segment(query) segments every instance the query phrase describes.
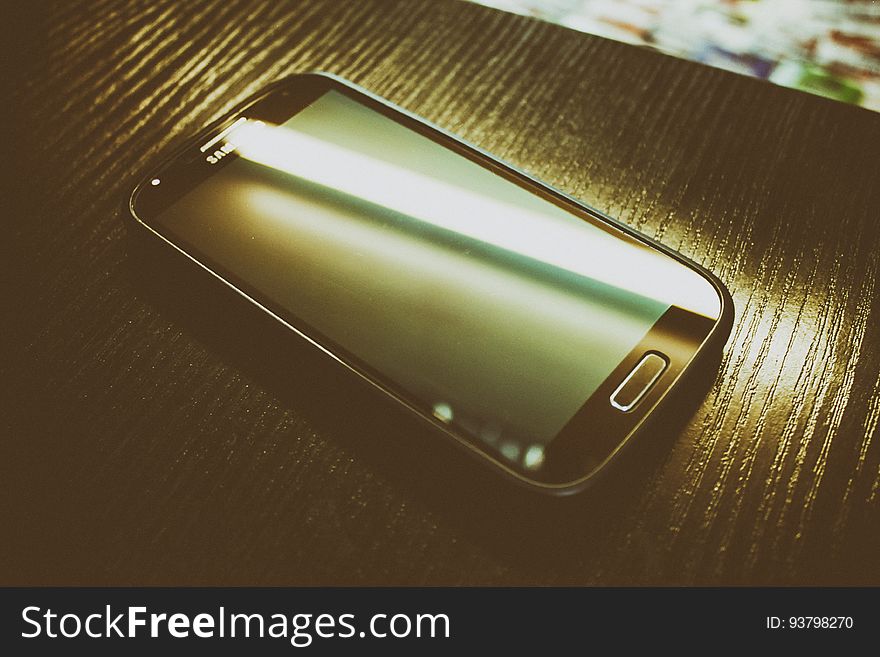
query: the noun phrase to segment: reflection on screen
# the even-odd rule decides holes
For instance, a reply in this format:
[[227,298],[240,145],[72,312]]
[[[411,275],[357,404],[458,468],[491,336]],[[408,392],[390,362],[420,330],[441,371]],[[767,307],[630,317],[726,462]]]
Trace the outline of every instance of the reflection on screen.
[[291,324],[310,327],[332,342],[331,350],[348,352],[428,413],[494,448],[500,456],[527,468],[540,468],[545,447],[672,303],[671,291],[691,301],[692,310],[712,317],[719,301],[702,292],[703,280],[669,258],[627,242],[560,209],[486,169],[332,90],[280,127],[245,121],[228,136],[240,156],[161,213],[159,223],[288,312]]

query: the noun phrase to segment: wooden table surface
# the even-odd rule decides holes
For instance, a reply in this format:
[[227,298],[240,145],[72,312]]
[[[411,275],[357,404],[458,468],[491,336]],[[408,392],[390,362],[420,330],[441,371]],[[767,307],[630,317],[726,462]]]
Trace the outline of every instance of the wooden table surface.
[[[0,584],[880,584],[880,279],[880,114],[464,2],[99,2],[63,2],[12,22],[14,68],[11,193],[6,195],[3,318]],[[279,335],[255,313],[215,291],[200,291],[159,258],[139,254],[127,236],[120,207],[145,163],[271,80],[314,67],[342,75],[452,131],[680,251],[718,274],[732,291],[738,316],[717,377],[702,399],[650,434],[601,485],[577,497],[554,501],[513,488],[328,367],[319,356]]]

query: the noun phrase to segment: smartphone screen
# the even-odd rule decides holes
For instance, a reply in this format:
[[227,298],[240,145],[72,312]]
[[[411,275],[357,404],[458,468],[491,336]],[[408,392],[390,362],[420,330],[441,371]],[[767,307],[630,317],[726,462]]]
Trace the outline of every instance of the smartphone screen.
[[409,404],[475,442],[518,471],[540,470],[549,445],[673,305],[713,320],[719,315],[719,297],[697,273],[612,227],[592,223],[506,177],[341,92],[327,90],[279,125],[241,117],[222,137],[202,150],[215,170],[159,212],[152,222],[166,235],[240,282],[290,323],[335,354],[340,353]]

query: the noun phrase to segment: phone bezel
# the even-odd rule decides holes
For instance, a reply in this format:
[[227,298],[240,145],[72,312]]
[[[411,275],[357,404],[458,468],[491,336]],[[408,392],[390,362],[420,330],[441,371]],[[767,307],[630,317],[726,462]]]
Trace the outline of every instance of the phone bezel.
[[[518,482],[548,493],[565,494],[583,489],[615,457],[704,353],[722,346],[732,326],[733,306],[729,292],[714,275],[672,250],[500,160],[481,149],[342,78],[323,72],[310,72],[287,77],[261,90],[150,168],[128,199],[127,210],[135,224],[169,245],[313,345],[474,454],[489,461]],[[538,473],[514,469],[480,441],[435,418],[390,381],[321,334],[259,294],[239,278],[149,220],[170,203],[236,158],[234,152],[217,164],[207,165],[200,147],[241,117],[254,118],[280,124],[333,88],[547,200],[608,231],[661,252],[700,275],[719,295],[720,314],[715,322],[672,306],[587,400],[558,435],[547,446],[544,466]],[[666,356],[670,364],[633,411],[621,412],[610,405],[612,392],[645,353],[656,350]],[[163,180],[159,187],[149,184],[154,177]]]

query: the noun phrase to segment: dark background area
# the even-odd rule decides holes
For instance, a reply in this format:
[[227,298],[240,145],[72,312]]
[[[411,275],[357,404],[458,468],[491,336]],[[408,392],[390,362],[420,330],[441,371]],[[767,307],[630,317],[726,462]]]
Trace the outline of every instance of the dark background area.
[[[877,290],[880,253],[880,115],[470,3],[441,2],[63,2],[5,20],[6,137],[0,435],[0,584],[880,584],[880,297]],[[600,484],[574,499],[544,499],[510,486],[344,376],[230,295],[129,238],[120,207],[147,162],[273,79],[314,67],[343,75],[656,238],[717,273],[733,293],[738,315],[718,373],[701,397],[672,408]]]

